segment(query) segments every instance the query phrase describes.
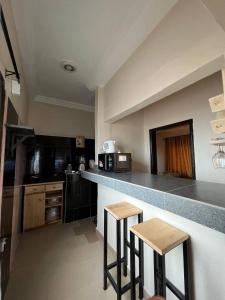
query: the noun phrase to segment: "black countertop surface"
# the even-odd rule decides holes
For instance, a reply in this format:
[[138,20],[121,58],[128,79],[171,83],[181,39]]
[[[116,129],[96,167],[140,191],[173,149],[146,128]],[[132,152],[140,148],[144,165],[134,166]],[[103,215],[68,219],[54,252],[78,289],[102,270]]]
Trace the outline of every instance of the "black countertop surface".
[[117,173],[109,172],[102,171],[98,169],[90,170],[85,172],[87,172],[94,175],[106,177],[113,180],[117,180],[138,186],[171,194],[187,198],[204,203],[223,208],[225,209],[225,184],[214,183],[210,182],[206,182],[195,180],[187,179],[172,177],[153,175],[148,173],[138,172]]
[[65,181],[65,174],[63,173],[59,174],[46,176],[26,176],[24,179],[24,184],[32,184],[48,182]]

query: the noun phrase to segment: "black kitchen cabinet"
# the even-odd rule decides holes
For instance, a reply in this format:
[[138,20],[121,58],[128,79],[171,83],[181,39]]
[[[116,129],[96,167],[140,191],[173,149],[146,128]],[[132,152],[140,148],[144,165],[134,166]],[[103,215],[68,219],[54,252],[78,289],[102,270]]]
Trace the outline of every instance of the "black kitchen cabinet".
[[70,222],[78,220],[89,217],[96,216],[97,212],[97,184],[82,178],[77,174],[72,173],[66,175],[65,198],[65,203],[64,222]]
[[59,137],[53,136],[36,135],[35,137],[27,139],[25,143],[26,147],[26,172],[24,180],[25,183],[34,183],[54,181],[65,181],[65,186],[64,191],[65,195],[64,200],[64,221],[69,222],[89,217],[96,216],[97,212],[97,184],[86,180],[80,177],[80,175],[73,173],[65,175],[65,171],[68,164],[72,164],[72,169],[77,171],[79,166],[80,157],[84,155],[86,162],[86,168],[89,168],[89,160],[95,158],[95,139],[85,139],[85,148],[76,148],[76,138]]
[[68,163],[72,165],[73,170],[78,170],[80,158],[82,156],[84,156],[86,161],[86,169],[89,168],[89,159],[95,159],[95,139],[85,139],[85,148],[76,148],[76,138],[59,137],[51,136],[36,135],[35,137],[27,139],[25,142],[26,146],[26,166],[25,183],[35,183],[48,181],[52,181],[63,180],[64,176],[64,171],[67,167]]

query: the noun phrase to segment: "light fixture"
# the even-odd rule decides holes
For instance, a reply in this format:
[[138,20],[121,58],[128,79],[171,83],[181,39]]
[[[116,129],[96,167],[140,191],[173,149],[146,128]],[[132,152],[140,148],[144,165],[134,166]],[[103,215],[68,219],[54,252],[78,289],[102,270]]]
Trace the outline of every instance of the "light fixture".
[[225,153],[222,147],[221,146],[220,144],[218,147],[218,152],[214,155],[212,159],[214,167],[215,168],[225,168]]
[[62,61],[62,66],[65,71],[70,72],[74,72],[76,71],[76,67],[74,66],[73,62],[69,61]]
[[69,72],[74,72],[76,70],[74,66],[70,64],[65,64],[64,67],[65,70]]

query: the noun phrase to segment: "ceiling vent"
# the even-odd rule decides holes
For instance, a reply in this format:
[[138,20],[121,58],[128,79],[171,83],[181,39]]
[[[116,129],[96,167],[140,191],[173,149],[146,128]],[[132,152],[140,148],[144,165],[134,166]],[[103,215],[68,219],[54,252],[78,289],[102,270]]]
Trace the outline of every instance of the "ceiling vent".
[[62,62],[61,64],[64,70],[71,73],[76,71],[78,69],[74,66],[73,62],[69,61],[62,61]]

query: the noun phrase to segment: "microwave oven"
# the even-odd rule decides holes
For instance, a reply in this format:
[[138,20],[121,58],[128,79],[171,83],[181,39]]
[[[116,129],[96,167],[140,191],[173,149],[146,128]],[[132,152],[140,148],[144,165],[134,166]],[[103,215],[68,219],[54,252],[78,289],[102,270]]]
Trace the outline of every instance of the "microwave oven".
[[98,155],[98,168],[105,171],[118,172],[122,172],[131,171],[131,161],[132,163],[131,157],[131,153],[104,153]]

